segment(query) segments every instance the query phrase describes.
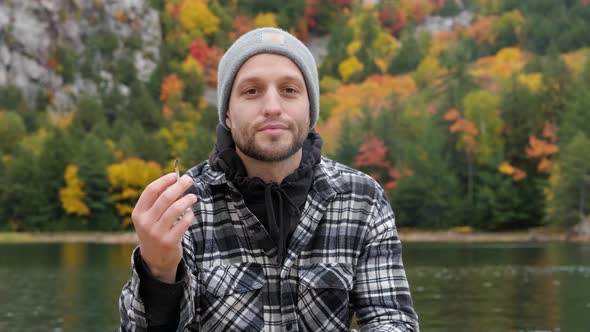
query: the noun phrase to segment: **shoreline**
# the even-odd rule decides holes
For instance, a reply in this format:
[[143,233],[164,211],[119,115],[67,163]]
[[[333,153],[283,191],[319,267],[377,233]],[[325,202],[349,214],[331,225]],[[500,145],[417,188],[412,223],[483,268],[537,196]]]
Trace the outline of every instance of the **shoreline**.
[[[437,242],[460,243],[517,242],[583,242],[590,243],[590,236],[586,236],[568,237],[565,232],[547,232],[529,231],[507,232],[467,232],[445,231],[428,231],[410,230],[406,231],[400,230],[400,238],[403,243],[420,243]],[[137,235],[133,232],[112,233],[110,232],[0,232],[0,243],[46,243],[69,242],[97,243],[112,244],[137,244],[138,240]]]

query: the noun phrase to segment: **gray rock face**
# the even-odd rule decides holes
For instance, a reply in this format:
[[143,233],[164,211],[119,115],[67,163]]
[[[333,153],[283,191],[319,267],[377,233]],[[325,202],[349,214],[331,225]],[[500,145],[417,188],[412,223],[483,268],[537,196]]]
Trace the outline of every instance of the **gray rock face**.
[[590,216],[584,220],[573,227],[572,231],[578,234],[586,235],[590,235]]
[[[81,77],[78,68],[74,68],[75,76],[66,84],[57,66],[50,65],[50,59],[54,57],[56,49],[65,48],[71,50],[76,58],[80,58],[88,48],[96,45],[88,45],[96,31],[108,31],[118,38],[119,47],[113,51],[113,58],[127,57],[133,61],[139,80],[147,80],[158,64],[161,39],[160,20],[158,12],[150,7],[145,0],[39,0],[33,1],[5,0],[0,2],[0,85],[13,84],[21,88],[29,99],[40,91],[49,92],[54,96],[53,111],[67,111],[81,93],[96,94],[98,83]],[[142,41],[139,48],[130,49],[124,41],[135,36]],[[111,60],[96,58],[96,63],[107,62]],[[128,87],[116,87],[125,91]]]
[[590,241],[590,216],[587,216],[569,230],[566,236],[566,239],[572,241]]
[[442,32],[448,32],[453,30],[457,27],[462,26],[468,26],[473,19],[474,15],[470,11],[464,10],[460,13],[454,17],[430,16],[426,17],[424,21],[421,25],[417,26],[417,30],[426,30],[434,34]]
[[319,68],[323,60],[328,54],[328,47],[330,36],[326,35],[327,36],[318,36],[320,37],[313,36],[308,40],[307,46],[310,50]]

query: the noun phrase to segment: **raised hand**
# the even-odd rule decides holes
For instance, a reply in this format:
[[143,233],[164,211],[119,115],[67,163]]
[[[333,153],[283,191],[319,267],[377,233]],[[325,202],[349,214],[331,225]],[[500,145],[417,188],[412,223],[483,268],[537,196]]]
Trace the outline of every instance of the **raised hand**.
[[131,215],[140,244],[140,253],[145,265],[152,275],[161,281],[169,283],[175,282],[177,268],[182,256],[182,247],[181,243],[182,237],[192,222],[193,214],[190,208],[198,200],[194,194],[182,195],[192,186],[192,178],[186,175],[177,180],[175,173],[169,173],[149,184],[141,195]]

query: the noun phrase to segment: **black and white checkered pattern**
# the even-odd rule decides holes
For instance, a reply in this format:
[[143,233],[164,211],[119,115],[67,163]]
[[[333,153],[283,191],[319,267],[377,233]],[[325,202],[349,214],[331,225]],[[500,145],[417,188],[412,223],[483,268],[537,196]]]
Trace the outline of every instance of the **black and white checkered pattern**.
[[[266,245],[270,237],[257,219],[247,208],[241,195],[222,173],[211,170],[206,161],[188,171],[195,181],[192,190],[200,198],[193,208],[195,220],[183,239],[184,255],[182,264],[187,273],[178,331],[348,331],[354,312],[362,331],[418,331],[418,323],[401,257],[401,248],[391,208],[381,187],[367,175],[325,158],[314,168],[314,182],[301,215],[300,223],[290,239],[287,257],[281,265],[278,260],[276,246]],[[132,259],[133,270],[131,280],[125,285],[120,299],[121,331],[138,332],[147,330],[145,311],[138,289],[139,279]]]

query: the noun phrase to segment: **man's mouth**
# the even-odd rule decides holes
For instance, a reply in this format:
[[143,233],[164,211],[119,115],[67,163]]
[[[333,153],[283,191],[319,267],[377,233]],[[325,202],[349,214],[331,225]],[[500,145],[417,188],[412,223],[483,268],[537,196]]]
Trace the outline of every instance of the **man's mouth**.
[[279,132],[283,130],[287,130],[289,127],[288,125],[281,123],[270,123],[260,126],[258,129],[259,132],[267,132],[271,133],[275,132]]

